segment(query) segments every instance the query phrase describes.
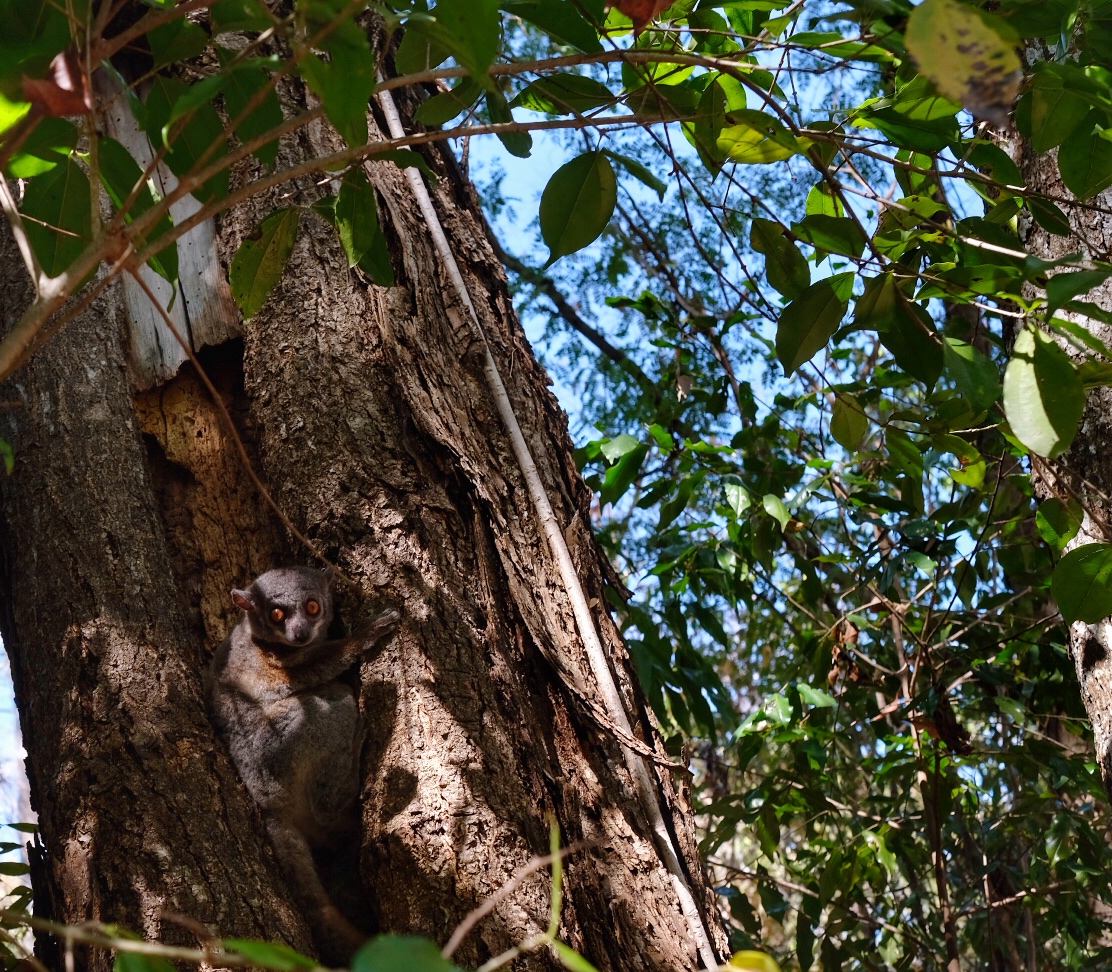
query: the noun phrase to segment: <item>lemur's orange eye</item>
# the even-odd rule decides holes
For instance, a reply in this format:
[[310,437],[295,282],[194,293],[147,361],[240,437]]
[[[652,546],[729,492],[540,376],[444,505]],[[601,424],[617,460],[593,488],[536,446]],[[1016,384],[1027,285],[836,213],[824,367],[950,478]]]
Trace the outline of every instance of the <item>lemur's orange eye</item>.
[[274,607],[270,612],[270,617],[273,622],[278,623],[282,622],[285,618],[286,614],[281,608]]
[[305,604],[305,609],[308,614],[313,617],[317,616],[321,612],[321,607],[318,601],[314,600],[310,600]]

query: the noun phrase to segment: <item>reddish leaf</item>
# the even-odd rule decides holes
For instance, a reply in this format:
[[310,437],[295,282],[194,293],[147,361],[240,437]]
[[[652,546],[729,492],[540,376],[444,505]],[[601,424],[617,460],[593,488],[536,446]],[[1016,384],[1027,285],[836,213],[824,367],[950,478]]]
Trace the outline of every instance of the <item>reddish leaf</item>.
[[49,78],[41,79],[24,78],[22,84],[24,95],[28,101],[37,106],[47,115],[56,117],[91,114],[93,110],[92,99],[87,77],[75,46],[71,46],[57,55],[51,63]]
[[635,31],[639,31],[659,13],[671,5],[675,0],[616,0],[613,4],[621,13],[627,16],[632,20]]

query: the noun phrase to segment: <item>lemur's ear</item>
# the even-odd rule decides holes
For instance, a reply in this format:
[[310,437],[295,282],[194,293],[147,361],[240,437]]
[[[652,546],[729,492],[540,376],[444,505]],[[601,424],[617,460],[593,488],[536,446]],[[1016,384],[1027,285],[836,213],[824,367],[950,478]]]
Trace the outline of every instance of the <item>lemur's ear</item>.
[[336,570],[330,565],[321,568],[321,572],[327,582],[331,582],[335,576]]
[[254,595],[248,590],[244,590],[232,589],[231,596],[234,604],[240,609],[249,613],[257,613],[257,608],[256,601]]

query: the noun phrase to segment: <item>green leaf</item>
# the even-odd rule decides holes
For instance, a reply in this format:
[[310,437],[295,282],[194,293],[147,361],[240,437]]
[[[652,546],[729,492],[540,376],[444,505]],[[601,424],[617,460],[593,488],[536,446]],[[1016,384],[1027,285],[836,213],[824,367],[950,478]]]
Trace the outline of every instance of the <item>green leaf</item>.
[[352,169],[345,176],[335,202],[335,225],[350,267],[356,266],[373,244],[375,236],[380,233],[375,192],[361,169]]
[[1021,64],[1015,50],[1016,40],[1004,21],[986,12],[954,0],[924,0],[910,12],[904,39],[922,74],[931,80],[943,95],[973,111],[1010,108],[1015,93]]
[[939,152],[959,139],[960,129],[955,119],[947,116],[927,119],[911,117],[892,108],[871,110],[865,118],[867,124],[878,129],[898,147],[925,153]]
[[937,383],[944,366],[944,353],[931,319],[926,310],[917,303],[908,300],[897,290],[897,308],[902,318],[900,322],[878,333],[882,345],[890,352],[900,368],[923,383],[930,389]]
[[649,447],[640,443],[636,448],[621,456],[620,460],[608,469],[600,493],[600,502],[604,505],[615,502],[623,496],[634,483],[649,452]]
[[307,54],[299,64],[299,70],[312,91],[319,97],[327,117],[348,146],[354,148],[366,144],[368,137],[367,115],[369,99],[376,84],[374,58],[369,50],[336,43],[330,47],[331,60],[326,62],[314,53]]
[[1054,202],[1044,197],[1038,196],[1028,196],[1025,201],[1029,210],[1036,221],[1044,230],[1053,234],[1067,237],[1072,235],[1072,230],[1068,218]]
[[195,84],[186,87],[174,100],[169,116],[162,122],[161,135],[163,144],[169,144],[173,124],[180,119],[195,112],[199,107],[209,105],[222,90],[227,81],[227,75],[217,74],[203,79]]
[[753,249],[765,256],[765,271],[769,284],[790,301],[810,284],[810,273],[806,259],[796,246],[784,236],[784,229],[780,224],[770,220],[754,218],[751,225],[750,242]]
[[577,251],[595,241],[605,229],[615,208],[617,196],[617,181],[609,161],[602,152],[587,152],[560,167],[550,179],[542,195],[539,213],[541,235],[550,250],[548,265],[560,257]]
[[956,482],[979,490],[983,485],[987,467],[984,459],[978,450],[971,444],[955,435],[945,434],[933,437],[933,443],[939,451],[951,453],[959,460],[960,468],[950,471],[951,478]]
[[859,450],[869,431],[870,421],[855,397],[847,394],[840,394],[836,396],[830,423],[830,433],[838,444],[851,453]]
[[558,73],[537,79],[517,94],[511,103],[511,107],[521,107],[534,111],[556,115],[586,112],[613,104],[617,98],[607,87],[595,79],[582,75],[567,73]]
[[944,367],[962,396],[969,401],[976,413],[984,413],[999,400],[1002,390],[999,374],[995,364],[986,356],[966,342],[946,336],[943,341]]
[[114,972],[175,972],[174,967],[166,960],[160,957],[143,955],[121,950],[117,952],[114,964]]
[[31,108],[30,103],[22,100],[11,100],[0,90],[0,135],[4,135],[9,130],[17,124],[27,115]]
[[432,127],[443,125],[475,105],[484,90],[472,77],[464,77],[449,91],[439,93],[420,105],[414,114],[414,119],[421,124]]
[[279,972],[298,972],[302,970],[318,968],[319,964],[316,960],[297,952],[288,946],[280,943],[272,943],[252,940],[232,939],[223,939],[225,948],[250,960],[252,964],[265,968],[273,969]]
[[[976,138],[963,140],[953,146],[954,153],[960,153],[971,164],[1002,185],[1019,188],[1024,187],[1025,181],[1013,159],[997,145]],[[994,189],[990,195],[995,197],[998,190]]]
[[620,165],[632,176],[657,193],[659,199],[663,201],[667,188],[666,183],[654,175],[648,168],[638,161],[628,156],[604,149],[606,156]]
[[931,387],[937,382],[944,364],[944,352],[928,313],[918,304],[908,299],[898,287],[892,274],[888,273],[867,280],[864,294],[856,302],[854,326],[876,330],[882,343],[892,354],[900,368]]
[[70,266],[92,240],[91,225],[91,195],[88,177],[82,168],[70,159],[65,159],[58,166],[28,182],[21,209],[25,218],[25,232],[42,268],[48,276],[55,277]]
[[3,439],[0,439],[0,456],[2,459],[6,474],[10,476],[14,470],[15,462],[15,456],[14,451],[10,443]]
[[675,443],[669,431],[659,424],[653,423],[649,429],[650,433],[656,442],[662,453],[667,454],[673,451],[675,447]]
[[0,0],[0,80],[7,95],[12,97],[18,90],[21,77],[40,78],[47,76],[52,59],[72,41],[68,16],[75,18],[75,24],[84,23],[83,16],[84,3],[76,3],[72,7],[47,0]]
[[[167,164],[179,179],[191,173],[199,159],[215,143],[219,146],[208,155],[206,166],[216,161],[222,153],[220,146],[225,140],[224,126],[216,110],[207,101],[194,107],[192,116],[184,124],[179,120],[165,133],[169,138],[164,140],[164,131],[181,99],[196,99],[197,93],[178,80],[157,76],[153,79],[146,103],[146,131],[154,146],[169,144],[170,149],[166,157]],[[226,168],[192,191],[202,203],[223,197],[227,194],[229,178]],[[208,82],[223,81],[218,77],[212,77]]]
[[431,183],[436,184],[437,178],[427,161],[420,153],[410,149],[394,149],[375,153],[370,160],[375,162],[386,161],[392,162],[400,169],[414,167],[418,168]]
[[1070,90],[1063,78],[1051,69],[1038,72],[1032,82],[1029,94],[1024,97],[1030,101],[1023,113],[1025,133],[1031,138],[1032,149],[1039,155],[1059,145],[1086,119],[1090,111],[1090,104],[1075,91]]
[[208,36],[203,29],[183,16],[150,30],[146,35],[154,61],[154,66],[156,70],[169,64],[189,60],[201,54],[208,45]]
[[601,444],[600,450],[609,463],[613,463],[623,456],[637,448],[641,443],[633,436],[624,433]]
[[559,941],[552,941],[552,947],[557,953],[564,966],[572,972],[597,972],[594,966],[570,947]]
[[[531,133],[527,132],[501,132],[496,135],[510,154],[520,158],[528,158],[532,149],[532,138]],[[511,123],[515,120],[502,92],[497,88],[491,88],[487,93],[487,105],[491,120],[495,123]]]
[[1080,270],[1082,271],[1056,273],[1047,280],[1046,287],[1048,299],[1046,313],[1048,317],[1052,317],[1056,310],[1074,298],[1085,294],[1104,283],[1112,275],[1112,271],[1102,270]]
[[1040,535],[1046,543],[1059,552],[1076,536],[1082,525],[1084,518],[1084,509],[1078,501],[1072,497],[1067,500],[1056,498],[1048,499],[1040,505],[1036,513],[1036,526]]
[[793,225],[792,230],[801,240],[827,253],[838,254],[855,258],[861,255],[867,243],[867,238],[856,221],[848,217],[839,217],[817,214],[808,216]]
[[[268,82],[268,76],[262,69],[252,66],[242,66],[229,73],[224,89],[225,102],[230,120],[234,120],[244,113],[251,102]],[[250,110],[236,128],[237,137],[245,144],[272,131],[282,123],[284,116],[276,93],[272,88],[257,106]],[[255,149],[253,154],[264,165],[273,166],[277,160],[279,145],[276,138]],[[222,62],[231,55],[218,48]]]
[[895,98],[882,100],[879,104],[890,107],[880,109],[880,114],[903,123],[936,125],[944,122],[949,128],[931,128],[936,135],[944,131],[953,131],[956,126],[954,118],[961,110],[960,103],[941,96],[936,88],[925,76],[917,75],[901,85],[898,79]]
[[430,940],[416,936],[380,935],[363,946],[352,959],[351,966],[352,972],[438,972],[458,972],[455,965],[441,955],[438,947]]
[[1112,184],[1112,142],[1095,135],[1090,124],[1083,124],[1063,142],[1059,149],[1058,164],[1063,183],[1080,201],[1087,200]]
[[1084,385],[1071,360],[1046,334],[1034,328],[1025,328],[1017,338],[1003,381],[1003,400],[1006,417],[1014,435],[1028,449],[1037,455],[1053,458],[1067,450],[1075,437],[1085,402]]
[[828,183],[823,181],[812,187],[807,196],[805,206],[806,215],[820,215],[832,217],[845,217],[845,210],[841,200],[836,196]]
[[257,0],[216,0],[210,9],[214,35],[225,32],[242,31],[264,31],[273,25],[273,18],[268,15],[264,6]]
[[502,0],[500,8],[537,26],[551,37],[562,41],[586,53],[595,53],[602,50],[597,31],[580,12],[576,0]]
[[835,708],[838,704],[836,699],[823,690],[815,688],[804,682],[796,682],[795,686],[800,695],[802,701],[814,708]]
[[501,40],[501,28],[498,0],[438,0],[434,10],[435,24],[427,27],[435,40],[452,54],[463,68],[476,77],[484,76],[497,56]]
[[4,861],[0,861],[0,875],[20,876],[28,874],[30,869],[28,865],[22,862]]
[[776,354],[789,376],[821,350],[836,330],[846,311],[853,281],[853,273],[842,273],[820,281],[807,288],[783,309],[778,323],[776,341]]
[[375,284],[381,287],[392,287],[395,283],[395,277],[390,249],[386,237],[381,231],[374,236],[370,246],[364,254],[359,263],[359,268],[369,275]]
[[395,65],[398,71],[403,74],[418,73],[436,68],[451,56],[451,51],[415,24],[409,24],[395,54]]
[[1054,570],[1051,581],[1051,592],[1066,623],[1078,621],[1094,624],[1112,615],[1112,544],[1092,543],[1077,547],[1060,560]]
[[762,507],[780,526],[781,530],[785,529],[788,523],[791,518],[788,510],[782,499],[774,494],[765,494],[762,499]]
[[[113,204],[114,209],[118,212],[142,178],[143,171],[124,146],[110,137],[101,137],[98,146],[98,153],[101,181]],[[179,268],[176,242],[171,242],[148,261],[153,270],[172,283],[177,282]],[[141,187],[130,210],[125,215],[125,220],[129,223],[156,204],[156,199],[150,186],[148,182]],[[167,212],[147,234],[147,238],[157,238],[171,232],[174,228],[171,218]],[[144,239],[136,239],[136,245],[144,245]]]
[[714,143],[719,153],[733,161],[748,164],[765,164],[783,160],[801,153],[806,146],[798,141],[785,126],[768,113],[750,109],[734,109],[726,112],[725,119],[729,124],[723,126],[718,132]]
[[42,117],[24,142],[19,152],[13,155],[7,165],[7,172],[15,178],[26,179],[39,175],[52,169],[71,153],[77,142],[78,130],[72,123],[62,118]]
[[957,595],[964,605],[968,608],[974,605],[977,592],[977,576],[975,570],[968,560],[961,559],[955,568],[953,574],[954,583]]
[[737,477],[727,477],[723,487],[727,501],[734,512],[735,517],[739,517],[746,509],[750,507],[752,502],[748,492]]
[[[775,858],[780,839],[780,827],[775,806],[771,798],[767,798],[763,803],[757,818],[756,832],[761,849],[770,860]],[[742,969],[747,968],[743,964]]]
[[686,508],[691,498],[697,481],[695,477],[688,477],[682,480],[675,494],[660,505],[660,514],[657,526],[657,534],[662,533]]
[[265,218],[252,234],[243,241],[232,262],[230,276],[232,294],[245,319],[253,317],[263,306],[270,292],[280,279],[295,242],[300,212],[295,208],[283,208]]

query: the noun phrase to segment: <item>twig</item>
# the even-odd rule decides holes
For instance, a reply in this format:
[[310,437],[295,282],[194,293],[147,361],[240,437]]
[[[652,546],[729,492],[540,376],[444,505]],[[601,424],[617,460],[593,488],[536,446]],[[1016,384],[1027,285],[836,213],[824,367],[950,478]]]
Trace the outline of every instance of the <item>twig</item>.
[[50,972],[43,963],[17,938],[5,929],[0,929],[0,937],[20,952],[27,963],[38,972]]
[[505,250],[493,234],[489,232],[488,237],[498,259],[507,267],[534,287],[551,301],[557,312],[571,328],[596,347],[600,352],[633,378],[653,401],[660,402],[660,388],[626,352],[616,347],[599,331],[588,323],[571,304],[552,278],[541,271],[529,266]]
[[26,233],[26,229],[6,177],[0,173],[0,206],[11,227],[12,233],[34,286],[36,297],[39,295],[41,284],[44,278],[43,272]]
[[[214,956],[208,950],[168,945],[112,935],[98,923],[92,922],[71,926],[40,918],[27,912],[4,909],[0,911],[0,922],[13,926],[24,926],[52,935],[57,938],[129,953],[160,957],[166,959],[190,962],[198,965],[211,961]],[[215,959],[222,965],[236,967],[267,967],[260,960],[225,951],[222,946]],[[280,969],[287,969],[288,965],[282,965]]]
[[558,853],[533,858],[513,875],[501,888],[469,913],[457,927],[441,952],[444,958],[450,958],[471,930],[505,900],[532,874],[548,866],[558,859],[562,859],[580,851],[598,845],[599,841],[582,841],[561,849]]

